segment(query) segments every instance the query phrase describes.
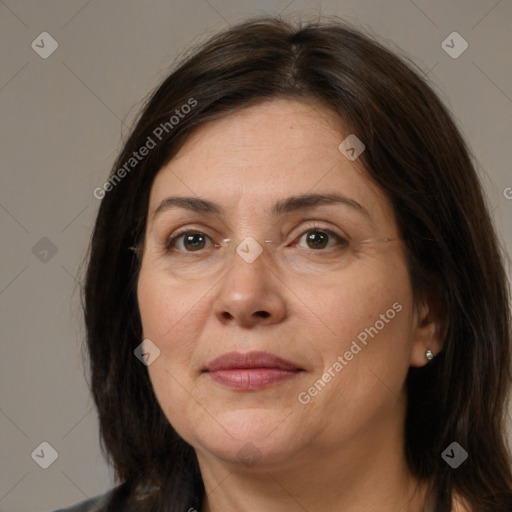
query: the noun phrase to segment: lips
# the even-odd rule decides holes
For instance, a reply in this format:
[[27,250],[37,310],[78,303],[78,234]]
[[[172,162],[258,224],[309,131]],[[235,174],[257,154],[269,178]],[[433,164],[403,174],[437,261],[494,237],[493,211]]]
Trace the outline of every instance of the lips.
[[217,382],[227,387],[234,389],[251,391],[265,388],[291,378],[295,376],[303,370],[291,362],[269,353],[252,351],[247,353],[232,352],[224,354],[209,362],[204,371]]
[[232,352],[224,354],[211,361],[206,367],[206,371],[213,372],[223,370],[242,369],[269,368],[285,370],[301,370],[297,366],[290,362],[269,353],[256,351],[246,353]]

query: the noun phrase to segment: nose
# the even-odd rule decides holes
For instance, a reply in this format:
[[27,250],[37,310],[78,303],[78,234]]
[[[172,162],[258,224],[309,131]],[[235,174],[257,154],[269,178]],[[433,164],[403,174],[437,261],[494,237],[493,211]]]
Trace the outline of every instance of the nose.
[[213,306],[215,315],[220,322],[227,325],[231,324],[243,327],[253,327],[259,324],[268,325],[281,322],[286,315],[285,287],[269,264],[268,251],[262,245],[263,251],[255,258],[248,258],[243,254],[247,248],[244,241],[239,247],[239,252],[234,252],[231,259],[232,264],[221,279],[220,285]]

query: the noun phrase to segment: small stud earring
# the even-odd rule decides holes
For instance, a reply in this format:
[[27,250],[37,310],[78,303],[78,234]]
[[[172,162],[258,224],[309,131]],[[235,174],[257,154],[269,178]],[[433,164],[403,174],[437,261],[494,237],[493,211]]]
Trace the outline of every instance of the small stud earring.
[[429,349],[427,348],[426,352],[425,353],[426,358],[430,361],[434,358],[434,356],[433,352]]

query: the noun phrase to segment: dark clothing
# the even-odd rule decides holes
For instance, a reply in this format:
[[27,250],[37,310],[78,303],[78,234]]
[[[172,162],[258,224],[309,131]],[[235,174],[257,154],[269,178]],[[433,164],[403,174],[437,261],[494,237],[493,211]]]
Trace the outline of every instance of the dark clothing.
[[107,509],[108,502],[111,496],[115,489],[111,489],[105,493],[94,497],[89,499],[83,500],[65,508],[61,508],[51,512],[105,512]]
[[[48,512],[147,512],[147,505],[142,502],[136,503],[134,499],[130,499],[131,492],[128,484],[125,482],[100,495],[77,502],[66,507],[50,511]],[[177,508],[170,506],[168,508],[169,512],[178,512],[178,508],[182,512],[196,512],[202,507],[185,506],[181,505]],[[138,493],[139,500],[146,494],[147,490],[138,489]]]

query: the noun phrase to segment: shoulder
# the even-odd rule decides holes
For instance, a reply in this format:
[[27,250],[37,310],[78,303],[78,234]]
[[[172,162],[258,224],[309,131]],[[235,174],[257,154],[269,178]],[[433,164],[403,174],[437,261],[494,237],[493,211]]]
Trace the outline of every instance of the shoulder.
[[104,512],[106,511],[111,497],[116,489],[116,487],[104,493],[91,498],[86,499],[75,503],[65,508],[59,508],[61,509],[50,511],[53,512]]

